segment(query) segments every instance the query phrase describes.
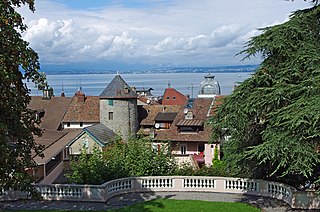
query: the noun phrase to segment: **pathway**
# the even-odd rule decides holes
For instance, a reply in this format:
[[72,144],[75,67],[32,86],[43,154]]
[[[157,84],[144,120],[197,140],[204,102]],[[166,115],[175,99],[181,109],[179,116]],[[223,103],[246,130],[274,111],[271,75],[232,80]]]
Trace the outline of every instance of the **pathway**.
[[[32,210],[41,209],[48,210],[52,209],[69,210],[105,210],[119,208],[131,205],[136,203],[154,199],[158,198],[177,199],[181,200],[185,199],[194,200],[201,200],[217,202],[242,202],[250,204],[263,209],[263,211],[268,212],[275,211],[280,212],[291,211],[290,206],[283,202],[278,200],[264,197],[260,197],[248,195],[234,194],[216,193],[194,192],[159,192],[153,193],[150,192],[146,193],[132,193],[114,197],[109,200],[105,203],[87,202],[53,201],[46,201],[24,200],[8,202],[0,202],[0,210]],[[298,210],[293,210],[296,212]]]

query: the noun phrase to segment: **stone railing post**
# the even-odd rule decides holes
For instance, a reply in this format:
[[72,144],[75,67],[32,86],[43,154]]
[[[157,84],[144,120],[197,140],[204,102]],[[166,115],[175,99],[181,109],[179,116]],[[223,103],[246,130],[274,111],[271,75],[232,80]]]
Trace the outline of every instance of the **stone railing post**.
[[225,192],[226,188],[225,190],[225,179],[221,178],[217,178],[216,180],[215,178],[215,191],[218,192]]
[[174,176],[172,180],[173,180],[173,191],[182,191],[183,189],[183,177],[175,176]]

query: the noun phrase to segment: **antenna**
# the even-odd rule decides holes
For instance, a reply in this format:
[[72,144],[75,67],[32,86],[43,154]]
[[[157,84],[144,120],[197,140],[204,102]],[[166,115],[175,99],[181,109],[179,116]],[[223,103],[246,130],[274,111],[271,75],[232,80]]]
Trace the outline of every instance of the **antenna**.
[[191,87],[191,98],[193,98],[193,93],[194,87],[192,82],[190,85],[190,86],[187,87],[188,91]]

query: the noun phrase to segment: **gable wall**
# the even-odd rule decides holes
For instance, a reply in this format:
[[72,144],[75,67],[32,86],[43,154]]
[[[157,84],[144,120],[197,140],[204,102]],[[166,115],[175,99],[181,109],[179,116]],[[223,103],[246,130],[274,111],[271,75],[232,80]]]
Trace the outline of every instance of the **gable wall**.
[[69,146],[69,154],[72,155],[80,154],[82,149],[83,149],[84,145],[87,145],[88,150],[87,148],[88,153],[94,152],[93,151],[93,149],[96,148],[102,151],[102,147],[86,133],[85,133],[77,139],[73,144]]

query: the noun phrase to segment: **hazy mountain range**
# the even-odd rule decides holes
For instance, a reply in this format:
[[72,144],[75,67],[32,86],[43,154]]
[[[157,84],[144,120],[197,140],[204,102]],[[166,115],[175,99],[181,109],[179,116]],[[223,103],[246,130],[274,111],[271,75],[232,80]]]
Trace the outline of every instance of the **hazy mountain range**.
[[132,70],[90,70],[90,68],[84,70],[83,68],[82,70],[76,69],[69,69],[61,67],[49,68],[45,70],[46,74],[50,75],[75,74],[106,74],[110,73],[110,74],[114,73],[118,71],[122,74],[127,73],[142,74],[151,73],[149,74],[156,73],[203,73],[226,72],[252,72],[256,70],[258,66],[259,65],[235,65],[233,66],[223,66],[201,67],[174,67],[156,68],[152,68]]

